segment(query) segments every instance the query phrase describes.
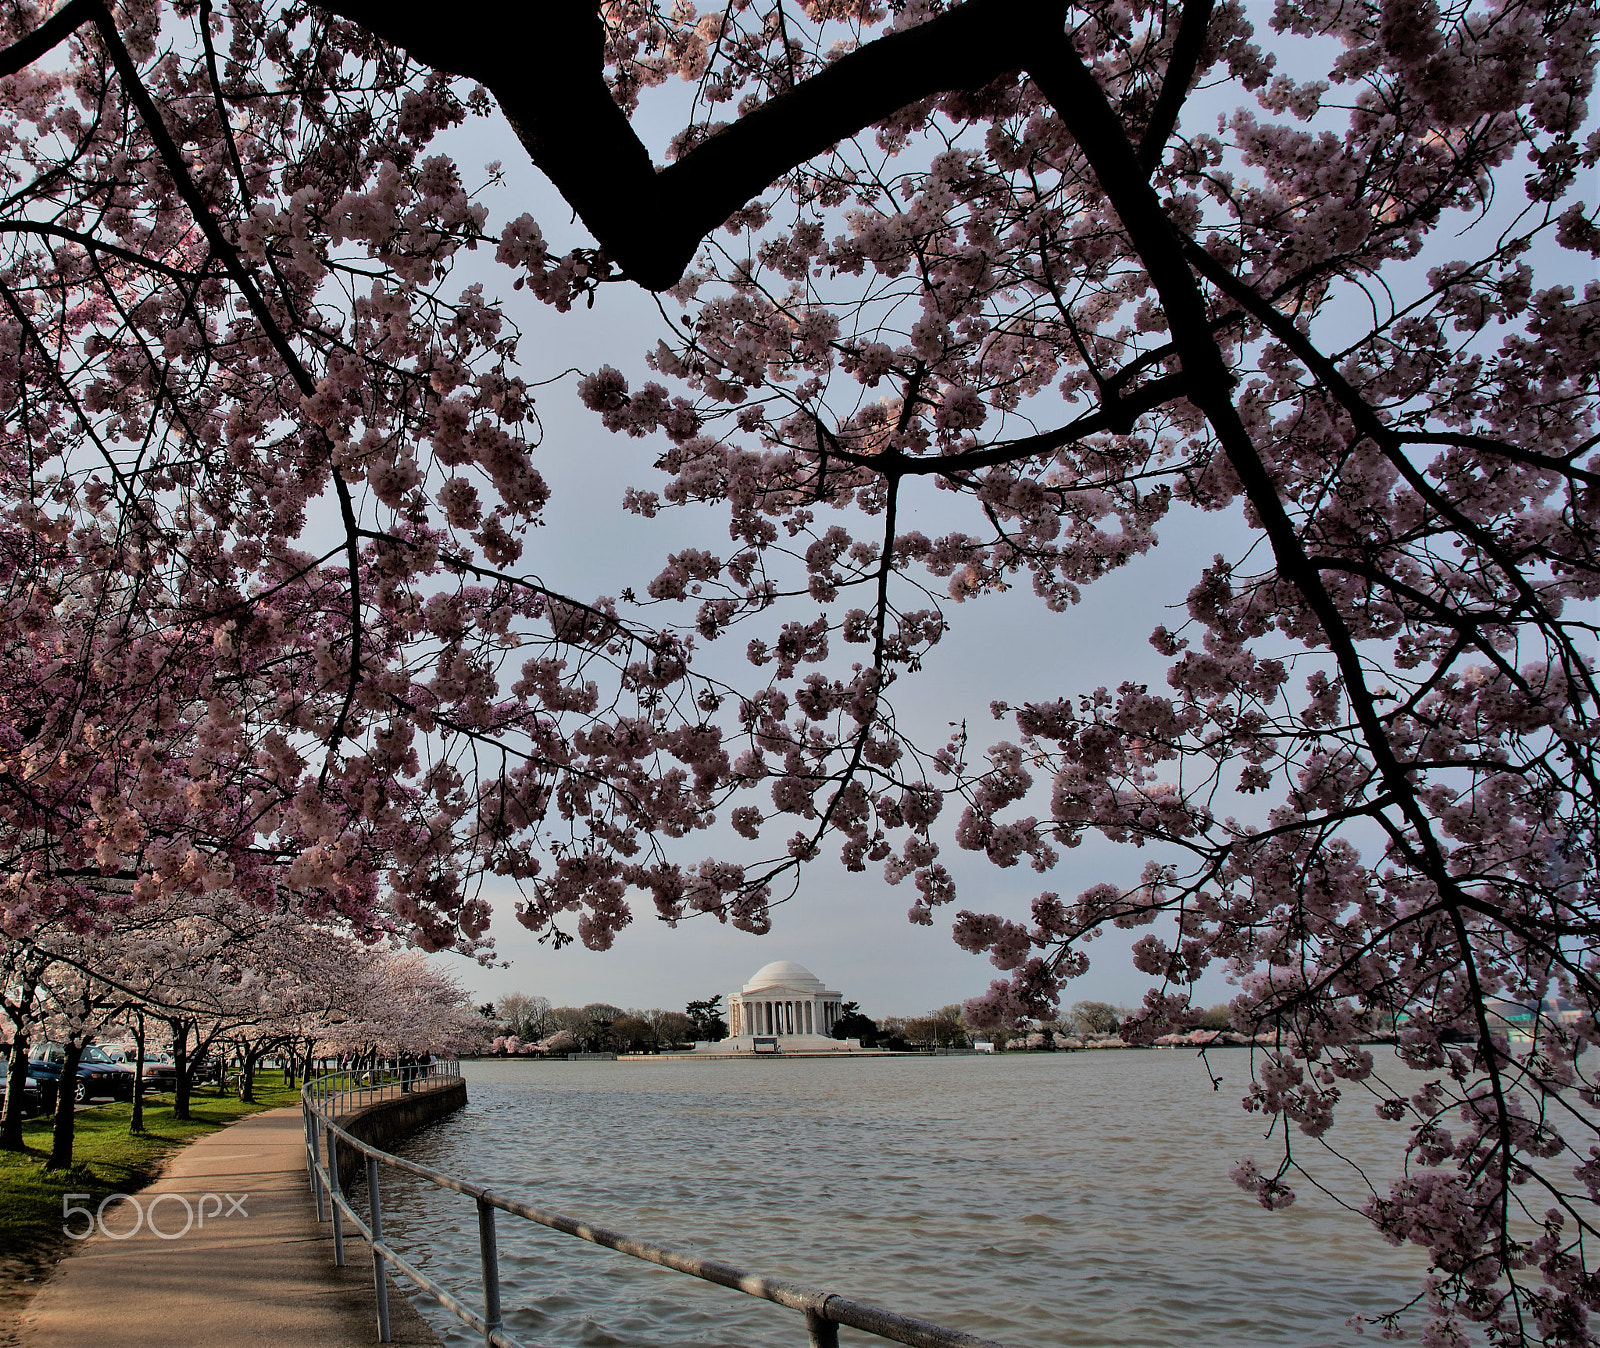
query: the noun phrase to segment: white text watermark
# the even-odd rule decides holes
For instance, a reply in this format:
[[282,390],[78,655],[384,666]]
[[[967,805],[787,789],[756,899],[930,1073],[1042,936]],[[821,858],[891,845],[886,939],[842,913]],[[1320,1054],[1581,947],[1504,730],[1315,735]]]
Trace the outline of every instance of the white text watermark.
[[[156,1194],[141,1202],[136,1196],[115,1192],[106,1196],[95,1209],[76,1205],[76,1200],[91,1200],[92,1194],[68,1194],[63,1196],[63,1231],[70,1239],[83,1240],[98,1230],[105,1238],[116,1240],[128,1239],[145,1227],[160,1239],[175,1240],[187,1235],[191,1229],[203,1229],[206,1220],[249,1215],[244,1205],[249,1195],[206,1193],[193,1198],[177,1193]],[[132,1209],[133,1220],[127,1225],[123,1205]],[[183,1226],[177,1227],[179,1213],[173,1209],[181,1207]],[[80,1229],[75,1229],[74,1222],[79,1218],[84,1219]],[[112,1221],[107,1221],[108,1207]]]

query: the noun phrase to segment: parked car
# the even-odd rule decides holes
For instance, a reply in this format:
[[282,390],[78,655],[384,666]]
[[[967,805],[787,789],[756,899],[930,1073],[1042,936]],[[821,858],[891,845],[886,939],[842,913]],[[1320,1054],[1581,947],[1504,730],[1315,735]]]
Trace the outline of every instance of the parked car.
[[[143,1074],[144,1088],[147,1092],[163,1092],[175,1089],[177,1076],[175,1064],[169,1053],[147,1049],[145,1053]],[[126,1066],[131,1071],[136,1072],[137,1048],[133,1045],[112,1045],[108,1046],[96,1046],[108,1061]]]
[[[83,1050],[77,1070],[74,1099],[78,1103],[87,1103],[96,1098],[130,1099],[132,1095],[134,1074],[130,1067],[110,1061],[100,1049],[92,1045]],[[66,1052],[60,1044],[45,1042],[30,1051],[29,1073],[52,1097],[59,1084]]]

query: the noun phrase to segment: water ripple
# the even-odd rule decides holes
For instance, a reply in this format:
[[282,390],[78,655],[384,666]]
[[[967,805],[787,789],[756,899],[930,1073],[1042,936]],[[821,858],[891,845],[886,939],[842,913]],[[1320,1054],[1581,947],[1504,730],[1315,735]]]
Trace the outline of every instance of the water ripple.
[[[1268,1162],[1276,1148],[1237,1104],[1248,1075],[1242,1049],[1211,1055],[1228,1084],[1216,1094],[1192,1057],[1162,1052],[783,1062],[524,1062],[467,1064],[470,1104],[406,1142],[404,1155],[548,1207],[773,1275],[798,1279],[1024,1348],[1264,1345],[1349,1345],[1359,1339],[1347,1317],[1389,1310],[1413,1296],[1422,1264],[1304,1186],[1296,1207],[1269,1215],[1230,1183],[1227,1172],[1244,1153]],[[779,1308],[499,1215],[506,1329],[526,1342],[586,1348],[671,1348],[688,1344],[788,1348],[804,1339],[798,1316]],[[477,1227],[470,1201],[399,1176],[385,1180],[386,1231],[433,1276],[477,1302]],[[1398,1134],[1353,1097],[1340,1147],[1384,1176]],[[414,1298],[448,1345],[477,1343],[466,1329],[421,1297]],[[877,1342],[845,1330],[844,1342]]]

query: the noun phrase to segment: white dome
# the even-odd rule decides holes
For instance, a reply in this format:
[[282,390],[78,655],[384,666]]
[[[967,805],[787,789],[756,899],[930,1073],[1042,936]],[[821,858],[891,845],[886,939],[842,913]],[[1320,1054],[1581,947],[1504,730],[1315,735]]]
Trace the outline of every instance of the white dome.
[[744,991],[753,992],[765,987],[778,986],[807,991],[824,989],[821,980],[800,964],[782,960],[769,963],[756,972],[745,986]]

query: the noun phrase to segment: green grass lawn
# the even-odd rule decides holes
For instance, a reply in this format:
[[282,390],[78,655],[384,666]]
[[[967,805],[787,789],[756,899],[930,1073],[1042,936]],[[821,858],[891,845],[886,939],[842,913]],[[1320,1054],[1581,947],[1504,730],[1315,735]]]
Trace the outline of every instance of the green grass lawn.
[[256,1103],[248,1104],[208,1088],[192,1095],[189,1121],[174,1120],[171,1095],[146,1097],[144,1135],[130,1135],[131,1102],[108,1103],[77,1112],[73,1169],[47,1172],[43,1166],[51,1145],[50,1119],[34,1118],[24,1123],[25,1152],[0,1151],[0,1256],[43,1257],[63,1242],[63,1195],[89,1193],[93,1207],[110,1192],[134,1192],[152,1180],[163,1157],[187,1142],[259,1110],[298,1103],[299,1090],[284,1088],[281,1072],[258,1072],[255,1081]]

